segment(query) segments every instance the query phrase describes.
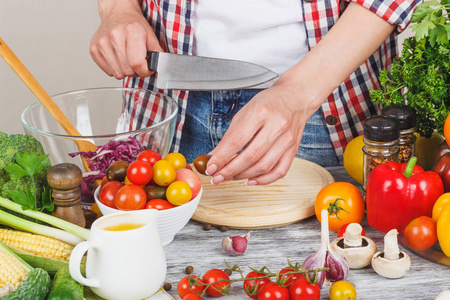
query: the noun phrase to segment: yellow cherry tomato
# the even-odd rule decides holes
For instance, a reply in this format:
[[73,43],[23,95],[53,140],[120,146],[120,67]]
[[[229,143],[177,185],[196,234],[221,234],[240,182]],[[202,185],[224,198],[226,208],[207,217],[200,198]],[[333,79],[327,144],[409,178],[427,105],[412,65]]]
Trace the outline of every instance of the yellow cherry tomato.
[[172,204],[176,206],[178,206],[186,203],[190,200],[192,196],[192,192],[190,187],[188,183],[183,181],[175,181],[169,185],[166,191],[166,196],[168,201]]
[[173,152],[165,156],[164,159],[165,160],[169,161],[174,167],[176,169],[185,168],[187,163],[185,158],[181,153]]
[[355,287],[350,283],[346,281],[338,281],[334,283],[333,283],[329,291],[329,296],[330,300],[355,300],[357,295]]
[[450,202],[450,193],[444,193],[437,199],[433,207],[432,213],[432,217],[433,221],[437,223],[440,216],[443,210]]
[[155,183],[160,186],[167,186],[172,183],[175,179],[176,175],[176,171],[172,164],[169,161],[165,160],[158,160],[153,166],[153,176],[152,178]]

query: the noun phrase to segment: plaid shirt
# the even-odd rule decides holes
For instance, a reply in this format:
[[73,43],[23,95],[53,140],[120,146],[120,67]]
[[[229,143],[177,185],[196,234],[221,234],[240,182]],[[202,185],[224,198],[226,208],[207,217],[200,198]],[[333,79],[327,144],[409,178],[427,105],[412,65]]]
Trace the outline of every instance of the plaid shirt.
[[[372,115],[379,113],[380,108],[372,103],[369,97],[369,89],[374,88],[379,88],[378,75],[383,68],[389,68],[393,59],[397,54],[397,44],[396,39],[394,35],[388,37],[375,53],[356,70],[337,88],[330,95],[322,105],[323,117],[335,116],[338,122],[328,126],[331,141],[337,155],[341,160],[343,151],[350,140],[359,135],[363,134],[363,121]],[[192,13],[194,2],[190,0],[141,0],[142,9],[159,39],[164,51],[181,54],[192,55],[193,34]],[[309,47],[311,50],[331,28],[336,22],[348,3],[343,0],[308,0],[301,2]],[[363,6],[376,14],[391,24],[397,25],[396,29],[397,33],[406,28],[414,10],[423,0],[349,0]],[[188,96],[188,92],[176,90],[160,90],[172,97],[178,102],[180,110],[177,121],[177,128],[172,147],[172,151],[178,151]],[[146,78],[127,78],[123,81],[125,86],[154,90],[154,77]],[[137,105],[131,115],[139,114],[140,118],[131,118],[130,130],[140,122],[148,121],[151,109]]]

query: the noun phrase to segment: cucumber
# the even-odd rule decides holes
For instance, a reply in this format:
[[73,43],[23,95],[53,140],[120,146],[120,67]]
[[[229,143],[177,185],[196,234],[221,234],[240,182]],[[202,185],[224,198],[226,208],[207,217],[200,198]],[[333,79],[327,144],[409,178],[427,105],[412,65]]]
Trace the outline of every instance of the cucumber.
[[83,286],[77,282],[71,277],[70,272],[68,267],[64,267],[59,269],[56,273],[54,277],[53,282],[50,293],[47,298],[47,300],[82,300],[84,295],[83,292]]
[[36,269],[31,270],[16,290],[12,293],[7,296],[3,297],[2,300],[25,300],[23,299],[32,300],[45,300],[50,290],[51,284],[51,278],[45,270],[38,268],[34,268]]

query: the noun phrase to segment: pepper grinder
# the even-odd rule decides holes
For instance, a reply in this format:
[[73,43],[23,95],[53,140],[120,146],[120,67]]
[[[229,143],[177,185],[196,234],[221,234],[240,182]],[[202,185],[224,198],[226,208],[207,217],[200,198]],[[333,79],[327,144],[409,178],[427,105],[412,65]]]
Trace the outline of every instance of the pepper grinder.
[[84,214],[80,204],[81,198],[81,189],[80,185],[82,181],[82,172],[79,167],[71,163],[61,163],[51,167],[47,175],[47,179],[48,183],[52,189],[52,197],[55,208],[52,215],[85,228],[86,222]]

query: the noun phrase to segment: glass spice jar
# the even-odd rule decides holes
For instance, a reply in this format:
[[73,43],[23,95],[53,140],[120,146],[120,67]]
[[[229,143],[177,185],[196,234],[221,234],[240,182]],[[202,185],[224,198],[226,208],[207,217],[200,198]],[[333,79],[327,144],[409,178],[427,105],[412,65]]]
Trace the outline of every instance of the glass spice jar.
[[388,161],[398,161],[399,145],[398,147],[400,134],[399,125],[399,121],[394,117],[386,115],[376,115],[365,120],[364,125],[364,135],[363,158],[364,156],[363,165],[363,187],[366,188],[368,176],[375,167]]
[[415,147],[416,135],[414,134],[415,130],[416,111],[413,107],[403,104],[393,104],[383,109],[382,112],[383,114],[388,115],[394,117],[399,120],[400,137],[399,140],[399,155],[398,162],[403,163],[407,163],[411,157],[415,152]]

